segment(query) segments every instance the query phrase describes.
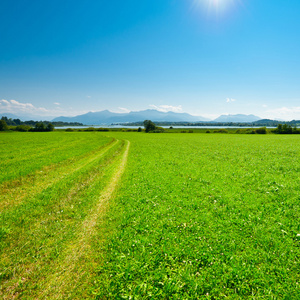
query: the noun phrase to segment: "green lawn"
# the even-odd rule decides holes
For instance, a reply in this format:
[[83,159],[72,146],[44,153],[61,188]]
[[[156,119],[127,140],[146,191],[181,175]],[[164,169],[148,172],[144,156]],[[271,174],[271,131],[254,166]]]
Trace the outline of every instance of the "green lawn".
[[85,298],[114,299],[299,299],[300,220],[300,186],[299,179],[300,137],[293,135],[160,134],[109,132],[54,132],[50,133],[24,133],[0,134],[1,171],[0,214],[0,262],[1,294],[4,299],[18,298],[27,299],[81,299]]

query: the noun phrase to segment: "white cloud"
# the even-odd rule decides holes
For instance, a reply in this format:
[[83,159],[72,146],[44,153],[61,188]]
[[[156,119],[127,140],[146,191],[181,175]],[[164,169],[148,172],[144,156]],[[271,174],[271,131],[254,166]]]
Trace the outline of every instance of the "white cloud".
[[24,103],[14,100],[7,100],[4,99],[0,100],[0,112],[5,113],[11,113],[21,117],[23,116],[26,117],[52,117],[64,115],[67,116],[71,116],[84,113],[88,112],[86,111],[75,111],[71,109],[63,109],[60,107],[58,102],[53,104],[55,104],[58,106],[54,109],[48,109],[44,107],[37,107],[35,106],[31,103]]
[[121,107],[118,107],[119,110],[124,113],[128,113],[131,111],[129,109]]
[[34,113],[47,112],[50,111],[45,108],[39,107],[35,107],[33,104],[29,103],[22,103],[15,100],[9,100],[11,101],[6,100],[2,99],[4,100],[0,100],[0,108],[6,110],[6,112],[15,113],[20,113],[18,112],[25,113]]
[[226,101],[227,103],[231,103],[236,101],[236,99],[231,98],[227,98]]
[[182,107],[181,105],[177,106],[165,105],[158,105],[160,106],[154,105],[148,105],[151,107],[156,110],[163,112],[170,112],[168,111],[175,112],[182,112]]
[[0,100],[0,106],[1,104],[1,103],[8,104],[9,104],[9,101],[2,99],[4,100]]
[[278,118],[286,120],[298,119],[299,121],[300,117],[300,107],[282,107],[280,108],[279,108],[267,110],[267,113],[270,113],[273,117],[274,118]]
[[268,106],[264,104],[265,105],[262,105],[263,108],[267,108]]
[[54,102],[54,104],[59,106],[61,104],[58,102]]

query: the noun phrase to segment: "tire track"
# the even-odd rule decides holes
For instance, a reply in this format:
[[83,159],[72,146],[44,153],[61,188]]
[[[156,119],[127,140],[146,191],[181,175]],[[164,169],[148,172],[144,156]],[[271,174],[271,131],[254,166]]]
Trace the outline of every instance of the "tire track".
[[[0,289],[0,299],[3,295],[5,299],[9,299],[14,295],[18,295],[18,292],[16,292],[21,284],[34,280],[38,280],[38,284],[40,285],[39,280],[43,280],[48,272],[51,274],[53,267],[46,264],[42,261],[30,262],[22,259],[20,265],[16,265],[11,262],[11,268],[16,268],[13,276],[8,281],[4,281]],[[73,197],[80,199],[83,196],[80,191],[86,187],[90,187],[93,186],[97,179],[102,174],[98,172],[93,172],[85,181],[81,181],[76,184],[63,199],[59,200],[59,206],[63,209],[65,204],[71,201]],[[112,144],[110,148],[118,144],[118,146],[116,154],[112,153],[111,158],[109,155],[106,167],[111,166],[113,162],[117,162],[124,151],[125,145],[123,141],[117,140]],[[10,250],[6,249],[1,258],[4,262],[10,260],[10,256],[15,257],[19,257],[18,252],[14,253],[13,248],[20,250],[21,245],[14,244]],[[31,226],[31,232],[33,233],[43,226],[44,222],[42,220],[38,220],[35,225]],[[35,242],[32,240],[27,240],[26,236],[21,236],[18,240],[22,244],[26,240],[26,247],[30,246],[30,244]],[[82,223],[74,224],[75,232],[82,232]],[[69,249],[70,241],[66,245],[67,249]],[[54,268],[57,261],[53,261]],[[17,278],[22,278],[18,283]],[[9,255],[6,258],[5,252]],[[34,275],[35,271],[39,272],[35,275]],[[90,161],[94,161],[91,158]],[[43,284],[47,285],[47,282]],[[40,272],[43,268],[44,270]],[[34,291],[32,291],[33,295]]]
[[[106,187],[101,194],[98,203],[90,217],[86,219],[83,223],[76,242],[70,244],[66,250],[66,254],[64,259],[57,267],[51,275],[47,277],[46,286],[43,286],[43,290],[38,293],[37,299],[45,298],[50,299],[66,299],[70,294],[79,281],[90,276],[93,271],[94,262],[90,260],[89,256],[91,249],[91,242],[93,237],[97,232],[96,227],[99,216],[102,216],[108,208],[108,203],[114,196],[121,178],[126,168],[127,160],[130,146],[130,142],[126,141],[125,151],[122,156],[120,164],[117,171],[113,175]],[[80,299],[80,295],[79,297],[76,299]]]
[[13,188],[8,188],[5,184],[1,186],[0,201],[0,210],[4,211],[3,210],[21,203],[26,197],[31,198],[43,191],[45,189],[62,180],[66,177],[73,173],[78,171],[94,161],[98,159],[104,155],[120,141],[118,140],[113,140],[103,147],[100,152],[95,155],[85,157],[77,161],[70,166],[70,162],[66,165],[61,166],[59,165],[53,165],[49,167],[46,167],[39,171],[35,172],[33,176],[37,174],[41,175],[33,182],[29,180],[23,184]]

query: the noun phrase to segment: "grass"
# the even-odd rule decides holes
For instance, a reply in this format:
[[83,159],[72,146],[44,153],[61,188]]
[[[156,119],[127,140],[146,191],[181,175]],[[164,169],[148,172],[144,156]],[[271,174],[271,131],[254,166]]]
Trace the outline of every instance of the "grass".
[[[120,158],[125,150],[125,143],[121,141],[110,142],[112,139],[97,135],[98,144],[95,148],[100,151],[92,151],[79,159],[74,164],[61,164],[55,170],[59,180],[54,180],[51,171],[49,177],[50,184],[44,185],[44,178],[37,178],[33,189],[25,183],[21,184],[16,188],[25,187],[20,190],[23,200],[16,203],[14,196],[10,199],[13,204],[5,206],[0,215],[1,233],[1,242],[0,246],[1,254],[1,293],[4,299],[8,299],[20,297],[27,299],[49,297],[64,299],[70,291],[64,291],[68,281],[72,280],[72,289],[74,290],[74,278],[67,273],[61,277],[61,267],[68,265],[68,257],[73,248],[82,248],[83,241],[79,238],[82,233],[83,225],[97,206],[102,193],[120,165]],[[91,266],[84,264],[84,275],[87,280],[90,275],[86,275]],[[83,296],[89,291],[84,289],[80,291]],[[6,196],[2,201],[10,202]],[[85,146],[90,138],[86,136]],[[62,291],[57,295],[55,294],[57,290]],[[74,260],[71,265],[75,267]],[[78,266],[83,262],[78,262]]]
[[236,299],[299,299],[299,261],[300,251],[299,236],[300,230],[299,221],[300,213],[298,176],[299,172],[299,137],[220,135],[153,135],[136,135],[132,140],[132,154],[129,158],[127,176],[119,197],[108,216],[107,226],[114,226],[114,232],[105,246],[104,264],[98,268],[98,282],[95,286],[95,292],[99,298],[119,299]]
[[[39,299],[223,299],[299,299],[300,215],[299,157],[300,147],[298,136],[260,135],[188,134],[150,134],[131,132],[56,132],[52,133],[23,133],[1,134],[1,168],[7,173],[2,175],[0,198],[0,274],[2,298]],[[6,145],[16,145],[17,151],[10,155]],[[22,161],[24,170],[17,164]]]
[[51,132],[47,133],[9,133],[11,134],[2,133],[0,141],[0,155],[1,159],[0,164],[0,184],[6,182],[17,179],[23,180],[26,175],[38,170],[40,171],[43,167],[63,162],[71,163],[79,157],[96,150],[104,145],[110,139],[102,137],[99,141],[99,136],[94,133],[84,133],[88,135],[85,135],[79,132],[73,133],[72,134],[64,132]]

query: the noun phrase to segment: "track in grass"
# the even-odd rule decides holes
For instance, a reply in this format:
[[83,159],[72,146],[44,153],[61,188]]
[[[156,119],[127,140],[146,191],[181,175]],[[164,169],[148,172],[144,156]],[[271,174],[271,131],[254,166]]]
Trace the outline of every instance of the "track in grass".
[[42,191],[73,173],[78,171],[88,165],[93,163],[97,159],[104,155],[109,150],[118,142],[116,141],[112,141],[100,149],[97,149],[97,153],[89,153],[83,157],[80,157],[76,160],[72,160],[72,163],[68,160],[63,163],[51,165],[43,168],[22,178],[22,184],[18,181],[14,181],[2,184],[0,191],[0,209],[2,210],[9,206],[15,205],[19,203],[25,198],[31,198]]
[[[9,180],[2,176],[2,185],[11,191],[11,197],[2,201],[4,205],[0,217],[0,263],[1,297],[5,299],[19,298],[24,299],[223,299],[299,299],[300,239],[299,172],[300,144],[299,136],[257,135],[109,133],[104,134],[87,134],[64,137],[71,153],[61,152],[49,158],[33,155],[30,159],[39,158],[30,166],[30,160],[24,160],[25,169],[20,173],[14,171],[18,159],[17,155],[4,163]],[[48,156],[51,147],[37,138],[34,142],[37,148],[45,149]],[[61,135],[48,135],[48,144],[57,145]],[[21,148],[26,135],[10,135]],[[30,153],[30,147],[24,143],[24,153]],[[8,151],[4,151],[6,159],[10,159]],[[38,183],[32,190],[30,184]],[[76,144],[78,149],[71,149]]]
[[116,189],[121,177],[124,172],[127,161],[130,143],[128,140],[125,145],[125,149],[121,156],[116,169],[107,185],[101,193],[99,199],[90,215],[85,219],[78,233],[78,237],[69,244],[64,251],[64,259],[55,266],[51,268],[53,272],[47,279],[38,294],[38,298],[49,298],[53,295],[56,294],[57,299],[64,299],[68,297],[80,299],[79,295],[87,295],[88,287],[86,289],[82,289],[82,279],[86,280],[95,274],[95,268],[99,261],[96,263],[92,261],[93,253],[91,253],[91,242],[97,233],[98,234],[96,226],[99,220],[106,213],[109,202],[114,196]]
[[[4,299],[19,298],[28,299],[44,297],[65,299],[74,287],[73,281],[79,280],[83,274],[88,275],[91,270],[89,264],[82,264],[81,257],[84,256],[93,261],[93,253],[86,254],[93,230],[105,209],[124,170],[129,148],[129,142],[115,140],[103,146],[100,151],[88,153],[71,164],[64,164],[56,166],[45,175],[35,178],[35,189],[31,189],[29,184],[24,181],[17,188],[13,187],[11,193],[6,194],[5,203],[5,208],[0,215],[2,227],[1,246],[1,290],[0,294]],[[78,268],[83,272],[80,276],[76,275]],[[16,196],[19,200],[15,201]]]

